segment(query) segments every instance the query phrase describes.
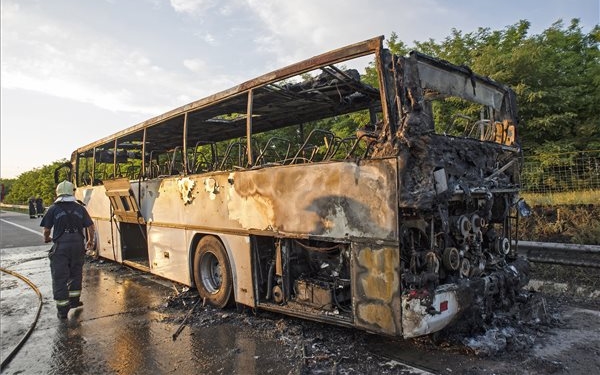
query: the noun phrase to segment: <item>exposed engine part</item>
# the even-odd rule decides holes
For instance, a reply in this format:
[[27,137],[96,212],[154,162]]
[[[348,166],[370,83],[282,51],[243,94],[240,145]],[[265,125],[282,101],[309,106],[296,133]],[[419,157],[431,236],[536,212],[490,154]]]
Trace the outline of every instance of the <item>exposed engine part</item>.
[[423,272],[417,275],[413,273],[405,273],[402,278],[406,284],[411,285],[411,289],[420,289],[428,286],[429,285],[435,285],[439,282],[439,278],[438,274],[430,272]]
[[485,268],[485,261],[481,258],[479,258],[477,264],[477,266],[472,267],[471,270],[470,277],[476,277],[481,276]]
[[475,214],[474,213],[471,217],[471,222],[472,232],[475,233],[479,233],[481,232],[481,228],[485,225],[485,219],[481,218],[479,215]]
[[471,270],[471,266],[469,260],[465,258],[464,257],[461,261],[460,268],[460,275],[463,277],[469,277]]
[[458,249],[453,247],[445,248],[442,259],[445,268],[451,271],[457,271],[459,268],[461,263],[460,260],[460,255]]
[[273,287],[272,292],[273,300],[277,303],[282,303],[284,300],[284,295],[281,286],[277,285]]
[[273,274],[275,267],[275,263],[271,261],[269,268],[267,276],[268,280],[267,287],[267,294],[265,298],[270,301],[272,295],[273,287],[273,282],[274,274]]
[[333,282],[325,280],[311,280],[297,279],[294,288],[296,298],[295,299],[296,302],[310,306],[314,308],[323,309],[331,312],[337,308],[344,310],[349,308],[348,305],[351,299],[350,284],[350,280],[336,280]]
[[[294,304],[298,304],[327,313],[340,314],[351,314],[350,261],[351,257],[350,248],[347,244],[305,240],[287,239],[278,239],[266,237],[255,237],[255,246],[263,251],[256,254],[256,268],[260,274],[261,286],[259,290],[261,300],[283,306]],[[434,256],[431,260],[435,266],[436,260]]]
[[404,271],[403,280],[405,290],[424,288],[433,289],[440,285],[455,283],[462,279],[472,279],[485,277],[505,266],[512,259],[510,241],[514,215],[509,211],[515,207],[510,202],[510,194],[492,192],[485,186],[469,187],[450,173],[448,173],[448,185],[456,187],[449,190],[444,197],[450,197],[453,190],[455,195],[446,202],[440,202],[436,209],[426,212],[412,211],[400,227],[402,256]]
[[427,268],[429,272],[436,273],[436,275],[439,271],[439,261],[436,254],[433,252],[428,252],[426,255]]
[[472,224],[468,217],[467,217],[463,215],[455,219],[455,224],[457,231],[457,233],[461,235],[463,238],[467,238],[469,235],[472,228]]
[[510,242],[507,238],[503,237],[502,237],[495,239],[495,249],[498,254],[502,254],[507,255],[511,249]]

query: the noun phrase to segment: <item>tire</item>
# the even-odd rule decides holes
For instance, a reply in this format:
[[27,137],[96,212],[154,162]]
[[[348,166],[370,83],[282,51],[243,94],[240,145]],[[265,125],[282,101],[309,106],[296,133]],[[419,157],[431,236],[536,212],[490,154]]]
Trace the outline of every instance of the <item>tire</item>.
[[194,281],[199,294],[201,298],[205,298],[207,302],[216,307],[223,308],[231,304],[232,298],[233,282],[230,265],[226,251],[220,240],[213,236],[206,236],[201,239],[196,248],[193,267],[194,273]]

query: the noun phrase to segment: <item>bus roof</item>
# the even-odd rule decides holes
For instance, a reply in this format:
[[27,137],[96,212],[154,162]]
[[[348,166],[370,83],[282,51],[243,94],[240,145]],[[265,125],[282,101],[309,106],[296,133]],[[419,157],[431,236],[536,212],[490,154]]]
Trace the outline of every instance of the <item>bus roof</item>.
[[[246,136],[246,117],[248,102],[248,91],[253,90],[252,113],[252,129],[256,133],[320,119],[324,117],[347,113],[379,105],[380,97],[379,90],[360,82],[360,78],[336,68],[333,64],[374,53],[378,56],[382,47],[383,35],[325,53],[263,75],[228,89],[177,108],[101,139],[78,149],[78,153],[119,140],[123,142],[130,140],[139,140],[139,133],[146,127],[152,134],[152,138],[164,145],[171,143],[175,146],[181,143],[182,128],[176,125],[183,122],[183,117],[187,115],[187,137],[192,139],[207,141],[217,141]],[[303,82],[291,84],[276,84],[288,78],[308,72],[322,66],[323,74],[330,77],[329,84],[303,86]],[[152,129],[158,124],[171,124],[175,125]]]

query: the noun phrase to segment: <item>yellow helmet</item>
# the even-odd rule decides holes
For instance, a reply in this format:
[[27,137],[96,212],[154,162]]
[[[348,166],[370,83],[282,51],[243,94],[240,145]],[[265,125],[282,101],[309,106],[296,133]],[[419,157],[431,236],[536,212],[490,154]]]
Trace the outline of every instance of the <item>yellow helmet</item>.
[[56,194],[57,196],[68,195],[73,195],[74,190],[75,190],[74,186],[71,182],[67,181],[62,181],[64,182],[59,183],[56,188]]

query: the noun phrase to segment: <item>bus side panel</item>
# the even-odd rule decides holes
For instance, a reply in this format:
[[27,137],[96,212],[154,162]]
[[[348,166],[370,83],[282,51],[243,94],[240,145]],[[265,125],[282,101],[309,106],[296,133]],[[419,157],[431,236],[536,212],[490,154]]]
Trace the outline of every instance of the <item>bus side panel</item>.
[[[221,232],[233,229],[242,229],[239,224],[229,221],[227,211],[227,195],[224,187],[227,183],[227,172],[221,172],[220,174],[207,176],[171,177],[159,180],[159,185],[147,185],[143,191],[145,195],[153,197],[151,201],[144,199],[141,204],[144,216],[148,222],[172,227],[176,226],[199,230],[200,232],[209,231]],[[209,181],[214,183],[210,193],[207,192],[205,185]],[[189,190],[183,190],[183,185],[187,185]]]
[[249,236],[240,236],[224,234],[219,236],[227,251],[232,273],[234,294],[236,302],[254,308],[255,304],[253,282],[251,266],[251,257],[250,240]]
[[110,201],[106,194],[105,186],[97,186],[93,187],[88,187],[78,188],[74,196],[85,205],[86,209],[92,218],[96,218],[107,221],[110,220]]
[[142,216],[146,222],[152,221],[154,219],[153,214],[153,210],[155,202],[159,195],[159,191],[162,180],[147,180],[140,183],[134,180],[131,184],[131,188],[134,195],[139,203],[140,212]]
[[84,204],[95,225],[97,242],[96,246],[96,250],[101,257],[119,262],[122,262],[120,233],[115,223],[110,221],[110,201],[107,196],[104,186],[93,186],[95,187],[85,186],[87,187],[78,188],[75,194],[76,198]]
[[353,306],[356,326],[372,332],[382,333],[388,335],[400,335],[402,331],[400,287],[400,263],[398,247],[381,246],[373,244],[352,243],[352,278]]
[[234,232],[245,233],[252,230],[268,231],[281,235],[325,237],[331,239],[366,238],[397,241],[398,236],[397,213],[397,166],[394,158],[389,159],[363,160],[358,165],[355,161],[291,165],[236,172],[222,172],[184,177],[171,177],[161,180],[151,205],[142,200],[143,213],[149,223],[173,227],[178,226],[200,231]]
[[120,234],[114,222],[112,223],[106,219],[97,219],[93,219],[95,225],[97,241],[96,250],[99,256],[111,260],[122,262],[122,256]]
[[352,238],[369,238],[395,241],[398,235],[397,220],[397,172],[395,159],[380,159],[376,160],[363,160],[358,164],[354,162],[341,162],[306,164],[266,168],[254,171],[235,172],[230,174],[226,182],[226,188],[219,190],[220,195],[227,195],[227,213],[230,221],[247,229],[270,230],[285,234],[343,239]]
[[186,240],[185,231],[181,228],[175,228],[166,226],[154,225],[148,224],[147,230],[148,240],[148,255],[150,267],[152,273],[177,282],[187,285],[191,285],[191,280],[188,263],[188,247]]

